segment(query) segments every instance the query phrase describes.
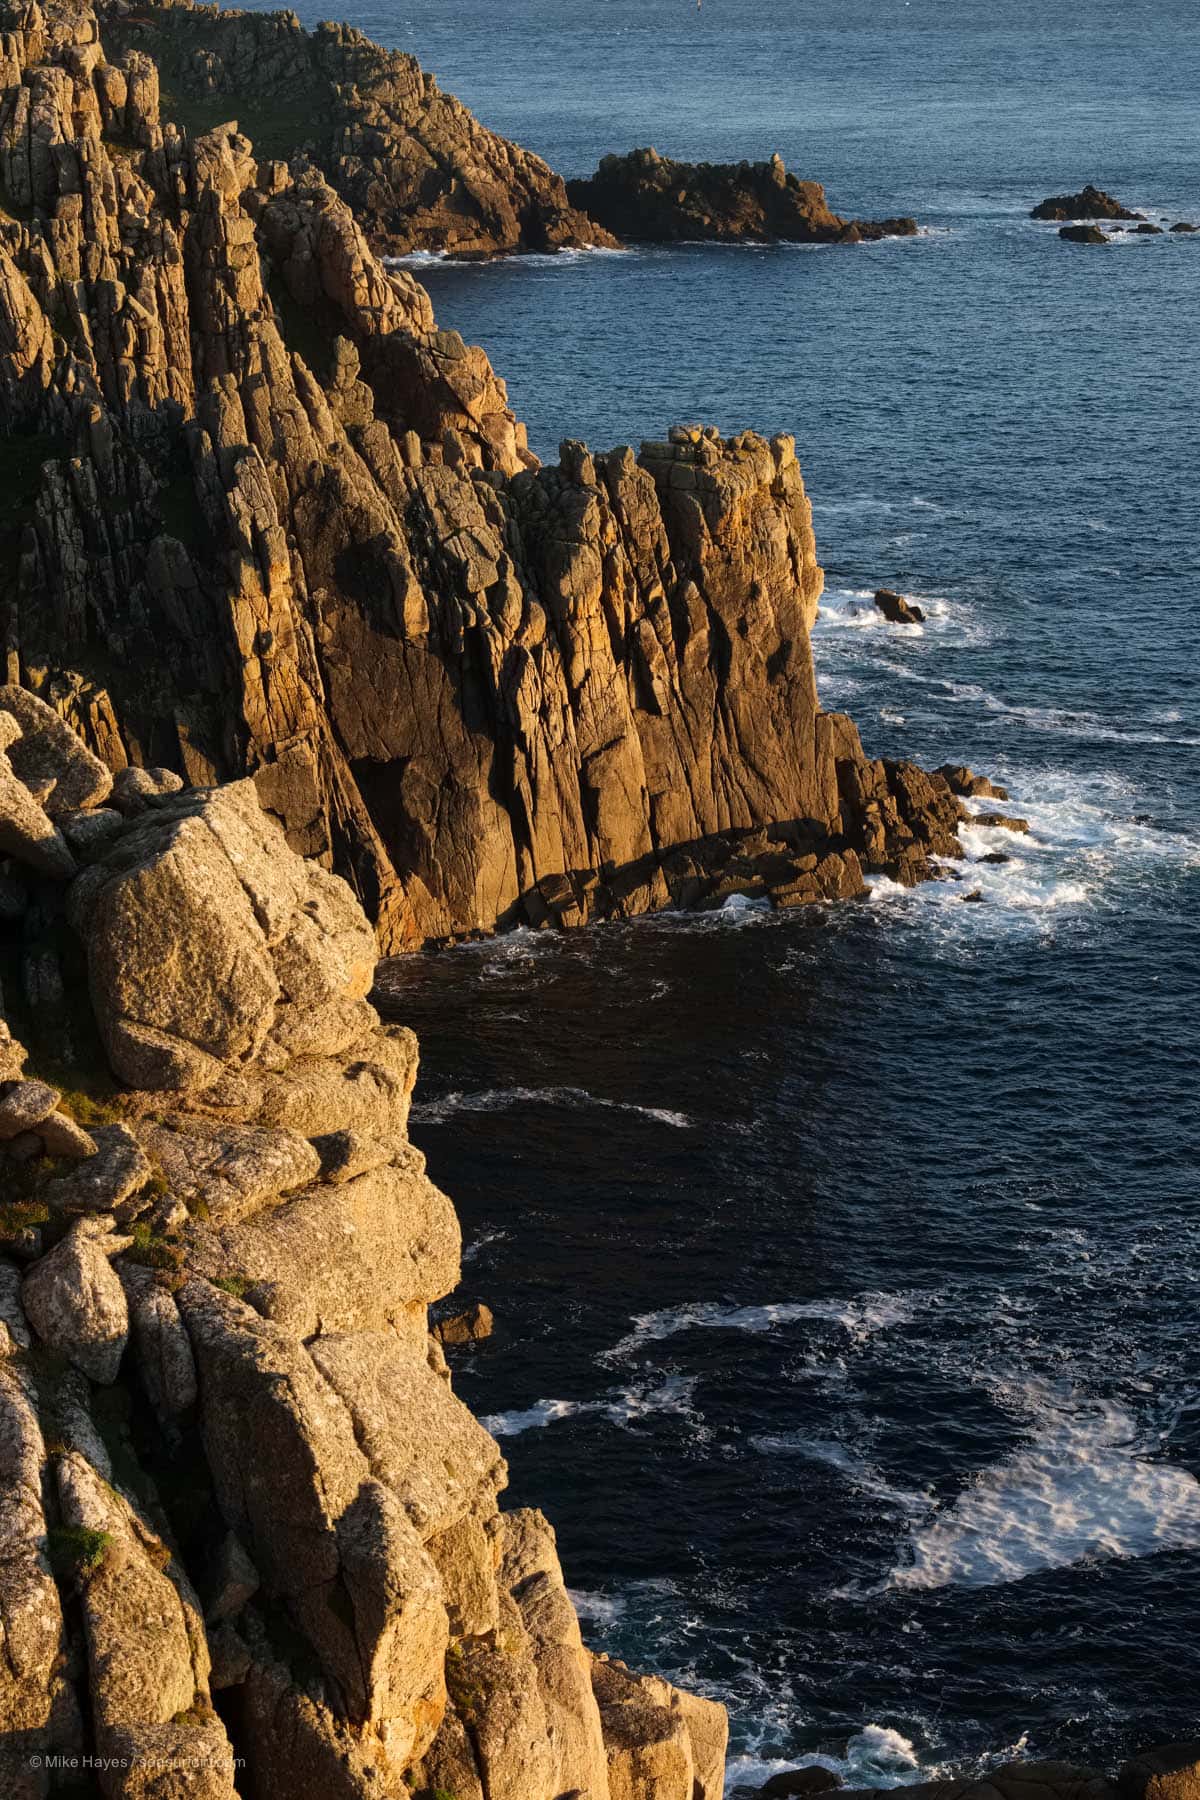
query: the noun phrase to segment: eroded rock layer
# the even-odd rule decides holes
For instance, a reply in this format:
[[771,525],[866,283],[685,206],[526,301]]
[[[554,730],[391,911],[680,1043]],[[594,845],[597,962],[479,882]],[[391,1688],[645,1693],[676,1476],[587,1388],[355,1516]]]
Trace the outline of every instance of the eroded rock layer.
[[[727,1735],[724,1708],[589,1655],[563,1581],[552,1528],[537,1511],[500,1511],[507,1472],[499,1447],[457,1397],[426,1309],[459,1281],[459,1223],[406,1134],[417,1049],[410,1031],[382,1024],[366,998],[376,964],[373,930],[344,882],[291,851],[249,782],[182,792],[168,781],[115,782],[52,710],[19,689],[0,690],[0,776],[28,802],[8,841],[0,1111],[0,1793],[46,1800],[48,1769],[78,1769],[109,1800],[563,1800],[719,1800]],[[56,1078],[34,1076],[20,1036]]]

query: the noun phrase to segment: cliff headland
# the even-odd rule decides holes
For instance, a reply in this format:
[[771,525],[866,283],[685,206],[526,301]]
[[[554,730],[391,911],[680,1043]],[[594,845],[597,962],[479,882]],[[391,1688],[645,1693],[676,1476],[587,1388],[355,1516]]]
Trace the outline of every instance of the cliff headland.
[[[723,1706],[588,1652],[542,1514],[499,1507],[507,1473],[499,1447],[458,1398],[429,1311],[460,1279],[460,1227],[407,1133],[418,1045],[370,1004],[377,955],[525,923],[553,927],[756,894],[781,907],[860,896],[872,870],[914,884],[957,858],[964,797],[1005,796],[968,769],[871,758],[850,718],[820,707],[809,639],[823,583],[794,441],[678,425],[659,440],[597,454],[572,439],[542,468],[485,353],[438,325],[423,287],[381,257],[417,247],[482,254],[612,242],[547,165],[487,131],[407,58],[344,28],[192,5],[0,0],[0,812],[0,1792],[25,1800],[72,1791],[146,1800],[720,1800],[728,1729]],[[885,229],[829,214],[822,192],[769,164],[749,213],[719,173],[688,173],[674,218],[703,202],[713,231],[872,236]],[[1040,1765],[922,1794],[1109,1800],[1116,1790],[1096,1772]],[[1197,1758],[1186,1746],[1128,1765],[1121,1800],[1191,1800]],[[881,590],[904,629],[921,624],[903,597]]]
[[[943,782],[865,757],[851,724],[819,709],[808,636],[822,588],[809,507],[792,442],[684,428],[634,454],[564,443],[558,466],[539,469],[485,354],[436,324],[427,294],[409,275],[381,265],[347,203],[308,157],[263,160],[231,122],[192,137],[162,110],[158,65],[142,49],[110,47],[110,16],[66,6],[12,8],[0,66],[0,389],[9,477],[3,539],[8,676],[50,701],[109,767],[166,766],[197,786],[249,773],[294,846],[347,874],[390,951],[522,921],[572,923],[720,896],[724,883],[804,900],[861,892],[864,867],[915,880],[955,847],[956,802]],[[218,29],[222,13],[164,8],[162,30]],[[119,40],[144,18],[121,15]]]

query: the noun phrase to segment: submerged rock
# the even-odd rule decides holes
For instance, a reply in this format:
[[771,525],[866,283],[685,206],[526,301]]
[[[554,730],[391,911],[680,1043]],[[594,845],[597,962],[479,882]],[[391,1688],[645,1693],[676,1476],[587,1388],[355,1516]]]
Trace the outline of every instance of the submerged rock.
[[756,1792],[756,1800],[801,1800],[837,1789],[842,1785],[838,1775],[820,1766],[806,1766],[781,1772],[769,1778]]
[[1061,228],[1058,234],[1061,239],[1082,244],[1106,244],[1111,240],[1099,227],[1090,225],[1069,225]]

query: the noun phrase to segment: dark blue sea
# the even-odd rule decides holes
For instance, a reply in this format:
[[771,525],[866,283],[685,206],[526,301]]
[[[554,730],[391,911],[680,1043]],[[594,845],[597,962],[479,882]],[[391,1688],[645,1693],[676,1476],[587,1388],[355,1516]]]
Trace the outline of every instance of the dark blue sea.
[[[411,49],[487,121],[573,175],[634,144],[711,160],[781,154],[847,215],[915,214],[923,236],[869,247],[649,250],[466,266],[421,263],[442,323],[487,346],[542,455],[568,435],[607,449],[687,420],[794,432],[814,505],[828,592],[813,640],[824,701],[852,711],[873,751],[968,762],[1009,784],[1027,839],[974,829],[970,881],[903,893],[880,881],[867,903],[787,918],[743,907],[556,938],[525,934],[393,967],[392,1004],[424,1042],[414,1133],[459,1208],[470,1245],[465,1287],[496,1309],[496,1337],[458,1360],[459,1391],[490,1420],[512,1463],[512,1501],[547,1509],[593,1642],[721,1696],[732,1708],[736,1778],[813,1757],[863,1783],[893,1782],[1000,1751],[1104,1760],[1200,1726],[1200,1217],[1196,1099],[1200,1060],[1200,237],[1164,236],[1086,250],[1027,217],[1036,200],[1094,181],[1155,218],[1200,220],[1200,18],[1193,0],[1051,6],[1004,0],[772,0],[517,0],[492,8],[442,0],[361,0],[350,16],[379,39]],[[924,629],[884,624],[868,599],[885,582],[920,598]]]

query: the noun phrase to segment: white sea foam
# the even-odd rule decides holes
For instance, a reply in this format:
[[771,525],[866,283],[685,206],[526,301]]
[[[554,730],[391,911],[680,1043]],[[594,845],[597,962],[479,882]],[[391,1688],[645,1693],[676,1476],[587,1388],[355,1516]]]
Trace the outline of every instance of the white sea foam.
[[569,1086],[540,1088],[516,1086],[468,1093],[453,1091],[436,1099],[414,1105],[411,1112],[412,1122],[420,1124],[439,1124],[458,1114],[505,1111],[524,1106],[586,1106],[619,1111],[645,1117],[677,1129],[691,1129],[694,1120],[682,1112],[615,1100],[593,1094],[584,1089]]
[[843,1784],[851,1788],[882,1788],[904,1786],[936,1774],[936,1770],[922,1769],[913,1743],[896,1729],[871,1723],[847,1741],[844,1757],[812,1753],[794,1758],[763,1757],[752,1752],[732,1757],[727,1766],[727,1791],[733,1791],[740,1785],[756,1786],[765,1783],[772,1775],[799,1767],[822,1768],[840,1776]]
[[580,1620],[598,1627],[609,1627],[615,1624],[626,1614],[626,1603],[621,1596],[568,1588],[568,1595]]
[[838,1441],[816,1437],[798,1431],[761,1434],[750,1439],[751,1446],[760,1453],[772,1456],[796,1455],[832,1468],[844,1476],[849,1485],[891,1511],[897,1511],[915,1518],[927,1517],[932,1497],[928,1490],[915,1491],[898,1487],[892,1483],[869,1461]]
[[479,269],[494,268],[501,263],[505,269],[516,269],[568,267],[592,258],[627,257],[639,254],[636,250],[607,246],[580,246],[552,252],[511,253],[493,257],[464,257],[447,250],[418,250],[395,256],[385,256],[381,260],[385,268],[417,269],[433,266]]
[[[850,632],[870,634],[870,641],[892,648],[918,646],[929,636],[961,644],[981,645],[991,641],[992,630],[968,602],[943,595],[905,589],[905,597],[921,609],[925,617],[921,623],[902,623],[887,619],[874,602],[874,588],[830,587],[823,593],[812,638],[823,684],[828,671],[821,664],[821,640]],[[871,657],[875,665],[909,679],[922,679],[906,665]]]
[[852,514],[875,511],[888,512],[895,510],[894,504],[874,495],[860,494],[840,500],[814,499],[812,503],[814,515],[819,515],[824,513],[837,514],[843,513]]
[[978,1474],[950,1505],[913,1533],[903,1559],[884,1586],[905,1590],[938,1588],[949,1585],[979,1588],[1016,1581],[1033,1574],[1086,1561],[1150,1556],[1159,1552],[1200,1547],[1200,1482],[1185,1469],[1148,1460],[1131,1414],[1114,1400],[1073,1403],[1035,1384],[1026,1384],[1021,1400],[1036,1422],[1032,1437],[1008,1458]]
[[911,1296],[872,1293],[845,1300],[815,1300],[732,1307],[718,1302],[697,1302],[633,1317],[633,1330],[602,1356],[602,1361],[618,1361],[638,1352],[643,1346],[694,1330],[764,1333],[800,1322],[823,1322],[842,1328],[852,1342],[863,1343],[877,1332],[908,1321],[913,1317],[913,1301]]
[[480,1232],[472,1241],[464,1245],[461,1258],[464,1265],[473,1261],[481,1255],[484,1250],[493,1244],[505,1240],[509,1235],[507,1231],[501,1228],[495,1228]]
[[[1126,784],[1114,777],[1082,778],[1054,770],[1029,773],[1018,781],[1008,774],[1010,801],[969,801],[974,815],[994,810],[1020,815],[1031,825],[1028,834],[964,822],[958,830],[968,861],[945,865],[947,878],[907,890],[885,877],[873,877],[870,882],[872,904],[935,922],[942,933],[969,942],[1018,928],[1039,931],[1055,929],[1055,919],[1103,906],[1114,883],[1143,873],[1200,866],[1200,840],[1193,834],[1167,829],[1128,810],[1132,796]],[[978,891],[984,905],[963,906],[964,895]],[[998,863],[982,860],[998,853],[1008,860]]]
[[565,1419],[587,1416],[602,1416],[619,1426],[628,1427],[651,1415],[661,1414],[692,1415],[695,1377],[672,1375],[660,1381],[634,1384],[622,1389],[613,1389],[591,1400],[541,1399],[532,1406],[485,1417],[481,1421],[485,1429],[498,1438],[510,1438],[534,1429],[541,1429]]

